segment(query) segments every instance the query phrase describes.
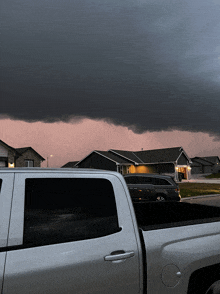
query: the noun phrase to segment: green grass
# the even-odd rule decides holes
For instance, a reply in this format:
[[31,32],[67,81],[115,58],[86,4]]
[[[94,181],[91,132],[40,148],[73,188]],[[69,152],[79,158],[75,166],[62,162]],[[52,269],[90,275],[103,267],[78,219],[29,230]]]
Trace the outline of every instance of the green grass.
[[220,178],[220,173],[214,173],[216,174],[212,174],[208,176],[205,177],[207,178]]
[[220,184],[201,183],[179,183],[180,193],[181,197],[183,198],[195,196],[206,195],[216,194],[220,194]]

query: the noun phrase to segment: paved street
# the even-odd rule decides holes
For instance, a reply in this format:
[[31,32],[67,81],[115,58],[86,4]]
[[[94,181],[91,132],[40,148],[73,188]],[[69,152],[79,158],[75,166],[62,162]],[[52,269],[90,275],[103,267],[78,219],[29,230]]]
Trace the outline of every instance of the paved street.
[[205,205],[214,206],[220,207],[220,194],[216,195],[213,195],[201,196],[185,198],[182,199],[181,202],[188,202],[192,203]]

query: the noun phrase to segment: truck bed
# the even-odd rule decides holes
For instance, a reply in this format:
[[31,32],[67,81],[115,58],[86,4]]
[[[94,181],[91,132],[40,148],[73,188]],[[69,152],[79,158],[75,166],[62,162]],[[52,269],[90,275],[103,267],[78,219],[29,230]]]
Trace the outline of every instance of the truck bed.
[[144,230],[150,230],[164,228],[182,226],[212,222],[220,221],[220,207],[210,206],[198,204],[194,204],[183,202],[146,202],[144,203],[133,203],[134,209],[136,214],[137,222],[140,228]]

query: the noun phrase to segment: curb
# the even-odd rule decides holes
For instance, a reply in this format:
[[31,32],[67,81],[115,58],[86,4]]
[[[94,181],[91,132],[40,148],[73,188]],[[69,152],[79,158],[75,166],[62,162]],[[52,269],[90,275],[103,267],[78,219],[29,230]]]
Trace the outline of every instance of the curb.
[[209,197],[213,197],[220,196],[220,194],[208,194],[210,195],[205,195],[197,196],[189,197],[181,198],[181,202],[183,200],[187,200],[190,199],[188,200],[195,199],[204,198]]

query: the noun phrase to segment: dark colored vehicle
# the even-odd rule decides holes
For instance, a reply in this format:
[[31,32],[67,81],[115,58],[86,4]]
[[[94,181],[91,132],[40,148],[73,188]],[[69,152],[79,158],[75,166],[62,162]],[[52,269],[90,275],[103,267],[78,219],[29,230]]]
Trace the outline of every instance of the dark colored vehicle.
[[129,189],[130,194],[133,202],[154,201],[180,201],[181,197],[179,187],[172,177],[168,176],[153,174],[128,174],[124,176],[125,180]]

